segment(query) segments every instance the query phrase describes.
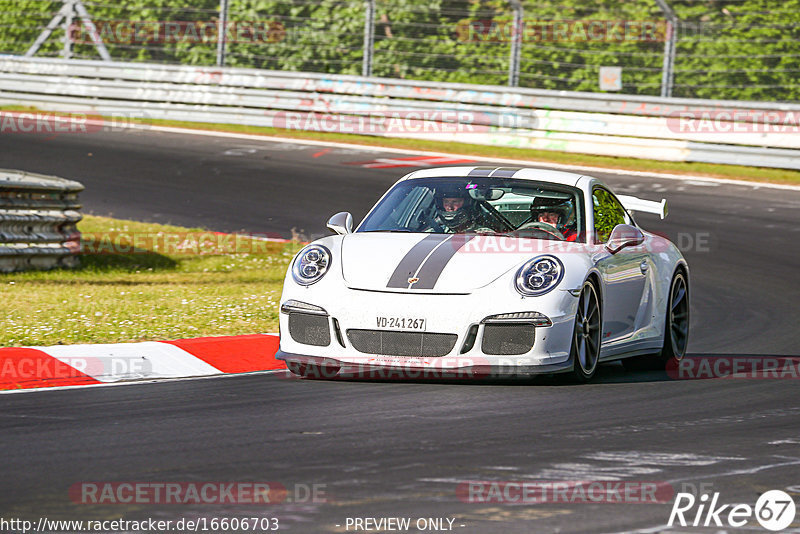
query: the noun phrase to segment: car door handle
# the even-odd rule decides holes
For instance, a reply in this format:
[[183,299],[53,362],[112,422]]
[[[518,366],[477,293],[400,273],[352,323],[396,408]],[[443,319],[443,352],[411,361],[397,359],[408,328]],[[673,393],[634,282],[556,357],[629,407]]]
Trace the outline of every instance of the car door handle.
[[649,265],[647,261],[648,260],[643,260],[640,264],[640,268],[642,273],[647,273],[648,269],[649,269]]

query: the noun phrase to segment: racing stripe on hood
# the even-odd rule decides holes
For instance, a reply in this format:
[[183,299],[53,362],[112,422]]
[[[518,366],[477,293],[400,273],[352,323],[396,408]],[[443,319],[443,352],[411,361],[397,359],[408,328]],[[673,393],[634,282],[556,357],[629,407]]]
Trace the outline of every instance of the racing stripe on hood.
[[488,177],[493,171],[497,169],[497,167],[491,166],[480,166],[482,167],[477,167],[470,171],[468,175],[470,177]]
[[470,177],[492,177],[511,178],[522,168],[504,167],[485,167],[477,167],[470,171],[468,175]]
[[444,241],[452,237],[452,235],[442,234],[431,234],[420,241],[412,247],[399,263],[389,280],[386,288],[400,288],[407,289],[409,285],[408,279],[415,276],[422,264],[434,249]]
[[419,289],[433,289],[435,286],[442,272],[453,257],[464,245],[476,236],[459,234],[452,236],[450,242],[443,244],[436,249],[428,258],[419,270],[416,276],[420,280],[409,287],[406,279],[406,286],[410,288]]
[[506,168],[497,168],[491,175],[491,177],[511,178],[522,168],[514,168],[508,167]]

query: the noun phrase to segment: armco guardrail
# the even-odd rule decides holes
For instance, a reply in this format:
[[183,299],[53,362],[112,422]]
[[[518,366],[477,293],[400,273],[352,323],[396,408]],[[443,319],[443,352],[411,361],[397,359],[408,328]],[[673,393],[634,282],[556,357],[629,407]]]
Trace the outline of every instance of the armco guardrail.
[[604,155],[800,169],[800,104],[676,99],[552,91],[289,72],[54,59],[39,59],[5,56],[0,59],[0,103],[33,105],[44,109],[155,118],[366,134],[389,137],[402,137]]
[[59,267],[75,267],[79,264],[80,236],[75,225],[82,219],[78,195],[84,188],[80,183],[55,177],[33,174],[15,170],[0,170],[0,272],[8,272],[35,269],[49,269]]

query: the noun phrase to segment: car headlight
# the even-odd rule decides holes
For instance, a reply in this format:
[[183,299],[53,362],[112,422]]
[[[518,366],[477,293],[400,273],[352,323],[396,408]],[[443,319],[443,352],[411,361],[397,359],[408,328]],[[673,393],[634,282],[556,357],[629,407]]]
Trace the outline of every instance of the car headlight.
[[327,271],[331,262],[331,253],[327,248],[321,245],[312,245],[305,247],[295,259],[292,269],[293,278],[298,284],[306,286],[313,284],[321,279]]
[[563,278],[564,272],[563,264],[556,257],[550,256],[542,256],[533,259],[524,264],[518,271],[516,276],[515,285],[518,292],[524,296],[540,296],[546,294],[557,286]]

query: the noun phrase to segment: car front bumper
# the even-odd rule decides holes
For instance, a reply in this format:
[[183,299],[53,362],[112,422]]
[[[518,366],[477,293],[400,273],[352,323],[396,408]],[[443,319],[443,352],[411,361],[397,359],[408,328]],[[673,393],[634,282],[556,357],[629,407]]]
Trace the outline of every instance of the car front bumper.
[[[281,342],[278,358],[286,361],[290,368],[301,365],[321,370],[338,368],[339,376],[365,374],[378,377],[391,371],[400,372],[411,378],[457,378],[543,374],[567,371],[573,367],[570,355],[577,299],[569,291],[557,289],[541,297],[522,298],[517,292],[491,286],[465,295],[449,295],[375,292],[338,287],[323,291],[286,284],[282,298],[282,305],[291,299],[320,308],[329,332],[330,343],[322,346],[298,342],[290,332],[289,313],[280,313]],[[363,353],[353,347],[349,330],[380,331],[378,317],[425,318],[425,332],[458,336],[452,348],[447,354],[435,356]],[[521,312],[537,312],[546,316],[553,325],[536,327],[532,347],[526,353],[509,355],[488,354],[482,350],[487,316]],[[477,335],[471,347],[465,342],[476,327]]]

